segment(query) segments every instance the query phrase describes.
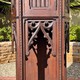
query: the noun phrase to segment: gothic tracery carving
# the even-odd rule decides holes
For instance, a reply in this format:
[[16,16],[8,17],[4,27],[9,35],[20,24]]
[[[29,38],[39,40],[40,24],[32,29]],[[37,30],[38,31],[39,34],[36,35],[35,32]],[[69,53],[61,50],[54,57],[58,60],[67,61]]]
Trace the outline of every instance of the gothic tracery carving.
[[28,49],[25,50],[28,50],[28,51],[25,52],[27,52],[26,55],[29,55],[29,51],[30,46],[33,45],[34,41],[38,41],[36,40],[38,36],[37,35],[40,30],[41,30],[44,36],[44,38],[46,38],[48,42],[48,47],[52,49],[52,53],[54,57],[55,55],[54,51],[53,53],[53,49],[52,46],[53,48],[52,35],[53,25],[53,23],[54,25],[53,20],[29,20],[27,21],[28,25],[28,36],[29,34],[28,43]]

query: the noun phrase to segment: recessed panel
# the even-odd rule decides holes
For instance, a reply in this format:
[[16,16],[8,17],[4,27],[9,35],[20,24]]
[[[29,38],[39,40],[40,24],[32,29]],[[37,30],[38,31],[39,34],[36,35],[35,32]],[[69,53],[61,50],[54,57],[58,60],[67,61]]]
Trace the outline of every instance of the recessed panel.
[[31,17],[36,17],[34,16],[38,17],[36,16],[43,17],[41,16],[45,17],[43,16],[50,16],[48,17],[52,16],[56,16],[57,15],[56,12],[57,11],[56,8],[57,3],[56,5],[57,1],[58,0],[24,0],[23,3],[23,12],[24,16]]

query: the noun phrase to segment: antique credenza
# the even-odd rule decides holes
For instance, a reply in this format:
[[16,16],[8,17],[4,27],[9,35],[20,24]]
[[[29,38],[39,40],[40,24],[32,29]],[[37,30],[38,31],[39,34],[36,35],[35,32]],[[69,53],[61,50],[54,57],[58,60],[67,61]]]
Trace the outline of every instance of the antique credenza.
[[14,41],[15,39],[16,53],[16,79],[19,80],[65,80],[67,79],[66,74],[66,51],[69,51],[69,0],[12,0],[12,12],[11,10],[12,18],[12,35],[13,41],[12,43],[14,47]]

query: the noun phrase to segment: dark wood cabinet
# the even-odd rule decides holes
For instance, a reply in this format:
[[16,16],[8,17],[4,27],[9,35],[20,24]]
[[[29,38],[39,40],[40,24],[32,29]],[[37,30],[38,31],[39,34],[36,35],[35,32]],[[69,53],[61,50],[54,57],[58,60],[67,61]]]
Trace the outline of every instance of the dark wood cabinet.
[[[69,51],[68,42],[69,44],[69,39],[65,38],[69,36],[69,7],[68,2],[67,0],[16,0],[12,0],[12,24],[14,24],[14,27],[13,25],[11,26],[16,28],[15,29],[13,33],[15,39],[16,45],[16,49],[17,53],[16,56],[16,74],[17,80],[67,80],[66,75],[66,57],[65,59],[66,54],[66,50]],[[13,15],[14,13],[14,17]],[[68,30],[67,28],[68,26]],[[65,2],[66,1],[66,4]]]

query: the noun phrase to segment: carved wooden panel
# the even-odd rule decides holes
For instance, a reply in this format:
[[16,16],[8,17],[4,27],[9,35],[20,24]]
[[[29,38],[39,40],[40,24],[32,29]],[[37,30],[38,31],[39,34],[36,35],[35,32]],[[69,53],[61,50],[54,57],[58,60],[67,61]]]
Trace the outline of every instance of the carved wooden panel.
[[[57,21],[55,20],[25,20],[24,23],[25,24],[24,27],[25,27],[24,29],[25,33],[24,31],[25,35],[25,44],[26,48],[25,50],[26,54],[25,52],[26,56],[26,80],[54,80],[58,79],[56,73],[57,73],[56,71],[56,67],[60,67],[56,65],[60,63],[55,63],[57,62],[56,60],[58,55],[56,54],[57,48],[56,49],[57,45],[56,47],[57,43],[57,39],[56,35],[57,37],[56,31],[57,33]],[[29,75],[31,76],[28,76]]]
[[[65,23],[67,20],[66,15],[63,14],[65,14],[65,10],[68,4],[64,5],[65,0],[16,0],[14,6],[15,4],[16,8],[12,9],[14,12],[14,9],[16,13],[12,13],[16,15],[12,18],[15,19],[16,24],[15,28],[13,25],[13,34],[16,36],[14,36],[17,46],[16,44],[17,52],[17,56],[16,63],[17,61],[16,74],[17,80],[66,80],[66,74],[65,57],[64,55],[65,51],[65,34],[64,32],[68,33],[69,28],[67,28],[68,24],[66,23],[64,26],[64,21]],[[65,25],[66,27],[66,31],[65,31],[64,27]],[[66,39],[67,41],[67,38]]]
[[[56,46],[55,48],[56,44],[55,42],[56,40],[56,34],[55,36],[56,32],[55,33],[56,29],[56,23],[55,22],[57,21],[53,20],[27,20],[25,23],[25,24],[24,28],[25,26],[24,30],[25,28],[25,32],[26,40],[25,38],[26,42],[25,40],[26,44],[26,56],[30,55],[29,54],[29,48],[33,46],[31,45],[34,45],[38,38],[38,33],[41,31],[43,34],[45,39],[46,37],[47,41],[47,45],[49,49],[51,49],[53,57],[54,56],[56,56]],[[28,39],[27,37],[28,35]],[[53,42],[53,40],[54,40],[54,41]]]
[[[57,0],[23,0],[23,15],[27,17],[34,17],[39,16],[37,17],[44,16],[48,17],[53,16],[57,16],[58,14],[58,5],[56,4],[58,4]],[[43,15],[43,13],[44,13],[44,14]]]

